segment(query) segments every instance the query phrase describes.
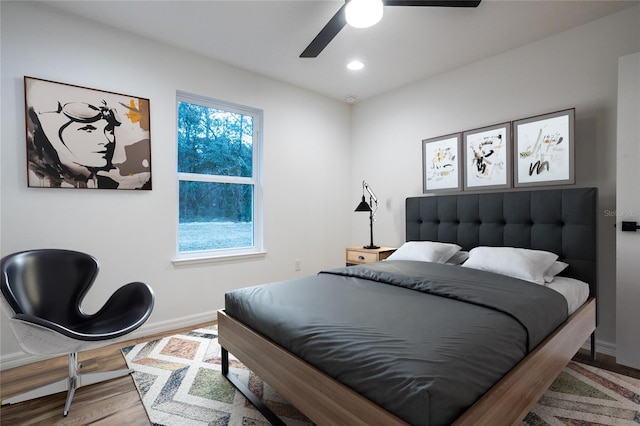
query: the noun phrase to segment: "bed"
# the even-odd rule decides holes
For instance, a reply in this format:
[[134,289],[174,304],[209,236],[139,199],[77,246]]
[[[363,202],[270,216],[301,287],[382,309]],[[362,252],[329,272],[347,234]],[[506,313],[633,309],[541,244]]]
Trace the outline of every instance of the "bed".
[[[461,266],[440,262],[421,262],[401,257],[374,263],[322,271],[319,275],[237,290],[226,295],[225,309],[218,312],[219,341],[223,349],[223,372],[275,425],[281,422],[228,372],[228,351],[317,424],[416,425],[519,424],[569,360],[591,336],[592,357],[595,353],[597,251],[596,246],[597,188],[574,188],[549,190],[415,197],[406,199],[406,241],[459,246],[461,252],[471,252],[471,258]],[[507,258],[516,250],[555,253],[553,263],[560,261],[568,266],[557,275],[587,283],[586,298],[573,308],[566,297],[542,282],[535,284],[467,266],[486,259],[476,253],[502,258],[504,247],[510,247]]]

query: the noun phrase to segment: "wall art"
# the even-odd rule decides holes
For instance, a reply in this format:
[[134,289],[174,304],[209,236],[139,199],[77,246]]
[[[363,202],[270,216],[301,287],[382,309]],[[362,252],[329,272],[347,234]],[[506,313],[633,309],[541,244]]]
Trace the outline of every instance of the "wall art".
[[463,132],[464,173],[464,190],[476,190],[511,187],[512,176],[511,167],[511,123],[505,123]]
[[460,166],[461,140],[461,133],[454,134],[433,138],[423,140],[423,191],[426,193],[448,191],[460,191],[462,188],[462,171]]
[[28,187],[111,189],[151,189],[151,163],[150,108],[148,99],[29,77],[24,77],[25,95]]
[[519,120],[513,122],[514,136],[514,173],[515,177],[514,186],[518,187],[547,185],[570,184],[575,183],[574,156],[574,131],[575,109],[570,109]]

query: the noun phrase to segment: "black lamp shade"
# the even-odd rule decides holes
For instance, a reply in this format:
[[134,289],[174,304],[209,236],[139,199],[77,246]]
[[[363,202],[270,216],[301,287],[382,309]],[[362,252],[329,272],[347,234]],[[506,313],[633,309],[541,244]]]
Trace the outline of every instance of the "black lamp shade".
[[372,211],[371,207],[365,200],[364,194],[362,197],[362,201],[360,203],[356,208],[354,211],[359,212],[370,212]]

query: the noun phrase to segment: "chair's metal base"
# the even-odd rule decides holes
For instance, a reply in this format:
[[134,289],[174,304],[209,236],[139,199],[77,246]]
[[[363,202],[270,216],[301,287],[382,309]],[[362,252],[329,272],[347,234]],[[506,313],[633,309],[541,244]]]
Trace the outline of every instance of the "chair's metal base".
[[76,390],[81,387],[125,376],[132,373],[132,369],[115,370],[115,371],[79,374],[80,365],[77,361],[77,353],[71,353],[69,356],[69,377],[56,381],[2,401],[2,405],[13,404],[46,396],[65,391],[65,389],[68,393],[63,414],[66,418],[70,409],[70,406]]

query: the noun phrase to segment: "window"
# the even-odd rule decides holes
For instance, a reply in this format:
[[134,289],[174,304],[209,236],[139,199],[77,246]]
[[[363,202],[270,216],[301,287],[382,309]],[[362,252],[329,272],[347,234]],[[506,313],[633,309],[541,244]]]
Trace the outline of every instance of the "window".
[[260,172],[260,155],[262,114],[260,110],[184,93],[177,92],[177,124],[179,208],[178,221],[178,259],[262,253],[262,210]]

